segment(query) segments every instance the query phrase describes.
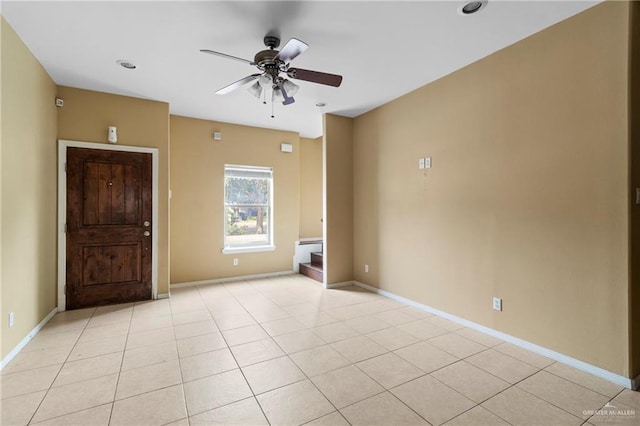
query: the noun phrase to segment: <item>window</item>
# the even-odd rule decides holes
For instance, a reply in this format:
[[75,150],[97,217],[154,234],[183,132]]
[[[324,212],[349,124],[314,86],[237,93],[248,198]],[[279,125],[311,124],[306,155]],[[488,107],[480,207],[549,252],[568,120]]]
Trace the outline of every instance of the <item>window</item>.
[[225,246],[222,253],[273,250],[273,224],[272,215],[273,181],[271,168],[231,165],[225,165],[224,189],[225,205],[224,225],[225,229]]

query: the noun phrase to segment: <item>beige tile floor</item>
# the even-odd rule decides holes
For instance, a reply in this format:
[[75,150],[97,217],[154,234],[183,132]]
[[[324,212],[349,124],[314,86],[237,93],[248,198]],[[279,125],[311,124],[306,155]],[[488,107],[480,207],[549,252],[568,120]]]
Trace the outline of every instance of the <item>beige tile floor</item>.
[[[327,291],[304,276],[284,277],[172,290],[172,299],[58,313],[1,373],[1,425],[187,425],[191,424],[288,425],[308,424],[323,425],[610,425],[640,425],[640,395],[476,331],[355,287]],[[610,411],[614,405],[617,414],[609,415],[597,410]]]

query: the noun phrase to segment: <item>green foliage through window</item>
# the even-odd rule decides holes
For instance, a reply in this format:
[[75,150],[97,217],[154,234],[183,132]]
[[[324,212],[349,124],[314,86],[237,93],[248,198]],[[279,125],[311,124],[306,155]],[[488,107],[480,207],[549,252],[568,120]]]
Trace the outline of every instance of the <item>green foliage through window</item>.
[[233,177],[225,177],[225,193],[227,205],[267,205],[269,202],[269,183],[270,179]]
[[271,206],[273,182],[271,169],[245,166],[225,166],[224,192],[225,196],[225,247],[248,247],[264,245],[272,245],[271,214]]

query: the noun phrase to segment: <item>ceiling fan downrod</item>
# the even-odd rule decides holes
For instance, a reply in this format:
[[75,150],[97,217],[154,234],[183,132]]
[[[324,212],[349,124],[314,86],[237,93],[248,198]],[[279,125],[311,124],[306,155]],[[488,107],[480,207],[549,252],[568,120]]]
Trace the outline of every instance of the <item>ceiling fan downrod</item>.
[[280,45],[280,41],[279,37],[274,36],[270,35],[266,35],[263,40],[266,47],[270,48],[272,50],[276,48]]

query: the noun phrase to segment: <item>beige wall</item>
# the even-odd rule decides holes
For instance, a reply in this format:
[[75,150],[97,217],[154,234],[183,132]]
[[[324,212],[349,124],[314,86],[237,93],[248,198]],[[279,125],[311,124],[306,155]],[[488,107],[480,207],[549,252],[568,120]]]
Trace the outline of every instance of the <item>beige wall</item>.
[[[40,322],[56,307],[56,109],[54,104],[56,85],[7,23],[1,17],[1,90],[2,94],[1,119],[1,230],[1,353],[2,359]],[[15,312],[15,326],[8,329],[8,312]]]
[[[0,13],[0,318],[5,317],[5,309],[1,301],[5,299],[2,294],[4,291],[2,277],[3,264],[2,251],[3,242],[2,235],[2,229],[4,225],[2,212],[2,181],[2,132],[2,81],[2,59],[1,55],[3,43],[2,33],[6,30],[4,30],[5,23],[4,18]],[[10,344],[4,344],[2,338],[6,333],[4,329],[0,329],[0,361],[4,358],[6,352],[10,351]]]
[[[299,234],[299,137],[297,133],[264,129],[175,116],[171,116],[171,185],[172,193],[171,216],[171,283],[202,281],[238,276],[287,271],[292,271],[293,265],[294,243]],[[277,250],[271,252],[222,254],[224,242],[224,164],[231,164],[272,167],[274,179],[274,242]],[[289,143],[293,145],[293,153],[280,152],[280,143]],[[222,141],[214,141],[212,136],[214,131],[222,133]],[[239,258],[239,266],[233,266],[233,258]]]
[[353,119],[328,114],[324,115],[324,128],[323,159],[325,196],[324,215],[324,279],[326,284],[335,284],[353,280],[353,255],[354,251],[353,238],[354,231],[353,184]]
[[168,293],[169,285],[169,202],[168,198],[169,184],[169,105],[166,103],[60,86],[57,95],[64,100],[64,106],[58,110],[58,138],[62,139],[103,143],[107,143],[107,128],[112,125],[118,127],[118,145],[136,146],[158,148],[159,156],[159,204],[158,267],[158,294]]
[[[353,133],[353,179],[354,185],[353,198],[354,220],[353,229],[354,251],[354,276],[356,280],[379,288],[380,267],[384,264],[379,258],[379,240],[380,236],[379,221],[380,207],[379,192],[381,176],[378,172],[382,158],[380,151],[380,141],[392,138],[395,130],[391,123],[382,120],[387,118],[381,113],[381,109],[376,109],[354,120]],[[379,134],[384,131],[383,126],[389,129],[389,133]],[[369,273],[364,273],[365,265],[369,268]]]
[[640,205],[636,204],[636,188],[640,188],[640,118],[640,68],[640,2],[631,2],[630,55],[630,108],[629,113],[630,123],[630,169],[629,202],[631,231],[630,238],[631,249],[630,256],[630,271],[631,275],[629,307],[631,311],[630,321],[631,357],[631,372],[630,377],[637,377],[640,373]]
[[322,225],[323,198],[322,175],[322,137],[314,139],[300,138],[300,223],[299,228],[300,238],[315,238],[323,236]]
[[[5,299],[2,294],[4,290],[3,287],[2,274],[3,267],[2,249],[3,243],[2,234],[3,236],[2,230],[4,223],[2,220],[2,197],[2,149],[2,88],[2,59],[1,55],[3,50],[3,39],[2,35],[4,31],[5,21],[0,12],[0,318],[5,317],[5,309],[1,301]],[[4,329],[0,329],[0,361],[4,358],[6,352],[10,351],[10,344],[4,344],[2,338],[6,333]]]
[[[605,2],[358,118],[354,122],[355,272],[356,279],[623,375],[629,375],[628,314],[629,253],[628,244],[628,3]],[[433,168],[425,172],[417,169],[418,157],[432,156]],[[492,296],[503,297],[503,313],[491,310]],[[371,273],[363,273],[363,262],[370,262]]]

